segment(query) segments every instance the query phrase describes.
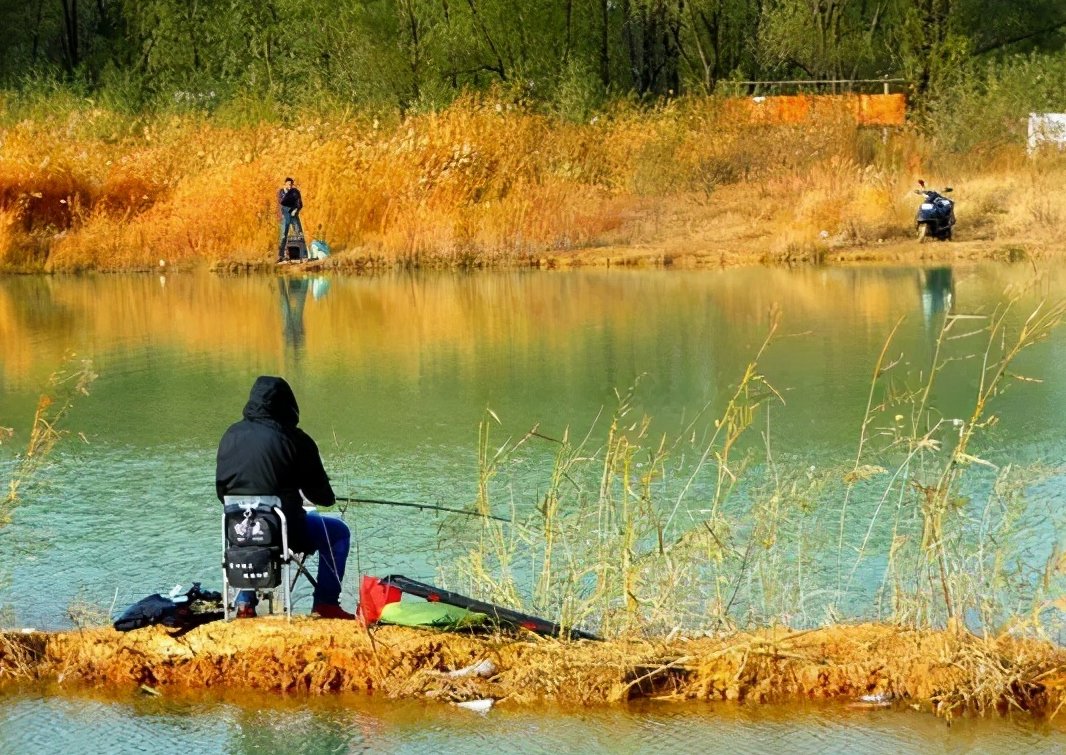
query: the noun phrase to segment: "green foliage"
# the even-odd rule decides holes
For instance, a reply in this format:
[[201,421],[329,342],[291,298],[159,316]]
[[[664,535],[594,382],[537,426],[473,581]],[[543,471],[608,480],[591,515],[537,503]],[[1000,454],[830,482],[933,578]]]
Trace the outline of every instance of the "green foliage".
[[842,79],[878,75],[886,52],[883,48],[879,51],[875,35],[880,27],[886,3],[857,4],[846,0],[823,0],[817,3],[806,0],[779,0],[768,5],[760,26],[760,46],[763,51],[763,58],[771,70],[786,78]]
[[1027,118],[1030,112],[1066,112],[1066,55],[1032,54],[994,61],[983,60],[959,67],[947,78],[945,85],[931,95],[928,110],[928,127],[941,144],[960,152],[975,149],[988,150],[1008,144],[1024,144],[1027,131]]
[[494,89],[519,101],[542,103],[571,119],[584,120],[607,99],[632,95],[641,100],[717,91],[722,82],[758,79],[854,79],[887,75],[908,77],[921,108],[956,87],[960,69],[987,73],[984,61],[974,69],[975,55],[1001,57],[1020,52],[1061,53],[1066,36],[1066,13],[1058,0],[997,1],[961,0],[766,0],[531,0],[517,4],[500,0],[363,0],[346,4],[306,0],[232,0],[222,3],[199,0],[30,0],[0,8],[0,24],[25,32],[11,36],[0,61],[0,85],[33,98],[52,88],[120,110],[211,111],[225,107],[251,117],[288,118],[299,108],[350,107],[408,112],[441,109],[467,90]]

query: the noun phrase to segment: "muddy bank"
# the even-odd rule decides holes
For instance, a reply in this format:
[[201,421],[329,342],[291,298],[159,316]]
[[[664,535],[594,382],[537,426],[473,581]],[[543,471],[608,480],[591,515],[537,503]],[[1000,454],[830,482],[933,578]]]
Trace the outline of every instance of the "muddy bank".
[[939,266],[978,262],[1035,263],[1061,259],[1065,253],[1062,248],[1037,243],[984,241],[918,244],[912,240],[863,245],[809,245],[801,248],[775,251],[757,246],[745,248],[733,243],[716,246],[687,246],[680,242],[657,245],[607,246],[556,253],[548,253],[514,259],[479,258],[462,261],[419,261],[391,262],[354,252],[342,253],[329,259],[278,265],[271,261],[216,261],[207,266],[210,272],[223,275],[274,273],[291,275],[314,274],[374,275],[399,270],[560,270],[590,268],[640,268],[686,270],[693,269],[717,269],[760,266],[764,267],[881,265],[896,266]]
[[[178,636],[159,626],[122,634],[106,628],[56,633],[6,634],[0,643],[0,679],[86,684],[118,690],[143,685],[152,690],[222,688],[304,693],[354,691],[399,698],[424,697],[453,701],[489,698],[517,705],[550,702],[573,705],[609,703],[644,698],[676,700],[728,700],[767,703],[803,700],[889,701],[949,716],[968,710],[1024,710],[1040,716],[1052,716],[1066,700],[1066,652],[1042,641],[1011,639],[983,640],[964,633],[908,630],[882,625],[839,626],[804,632],[774,630],[712,638],[566,643],[534,637],[480,636],[391,627],[367,630],[352,623],[322,620],[261,618],[253,621],[217,622]],[[481,673],[447,674],[477,664]]]

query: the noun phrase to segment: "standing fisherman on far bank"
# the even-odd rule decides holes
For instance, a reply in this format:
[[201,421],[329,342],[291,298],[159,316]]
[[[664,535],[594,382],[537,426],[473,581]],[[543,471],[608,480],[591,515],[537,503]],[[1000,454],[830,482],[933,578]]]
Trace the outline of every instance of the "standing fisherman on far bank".
[[286,260],[286,246],[290,228],[295,230],[297,238],[303,239],[302,223],[299,217],[299,213],[303,206],[301,194],[292,177],[286,177],[283,187],[279,188],[277,196],[280,214],[280,236],[277,261],[279,263]]

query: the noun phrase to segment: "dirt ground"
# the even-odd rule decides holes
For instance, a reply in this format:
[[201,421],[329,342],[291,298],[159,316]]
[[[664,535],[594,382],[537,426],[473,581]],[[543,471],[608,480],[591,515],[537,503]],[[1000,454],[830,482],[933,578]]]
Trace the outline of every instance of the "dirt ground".
[[677,700],[728,700],[764,703],[836,699],[859,705],[911,707],[949,717],[967,711],[1021,710],[1052,718],[1066,702],[1066,652],[1045,642],[1006,638],[987,641],[964,632],[920,631],[878,624],[842,625],[809,631],[771,630],[717,637],[565,642],[534,636],[479,635],[383,626],[367,629],[353,622],[265,617],[260,619],[210,623],[180,636],[161,626],[122,633],[106,628],[61,632],[0,635],[0,682],[35,680],[52,684],[75,683],[116,690],[134,688],[187,690],[229,688],[318,694],[350,690],[396,698],[427,698],[453,702],[487,699],[518,705],[548,702],[570,705],[616,703],[639,698]]
[[[571,251],[547,253],[518,259],[507,263],[489,262],[473,264],[479,268],[530,268],[546,270],[601,268],[719,269],[750,266],[853,265],[890,265],[933,266],[972,262],[1031,263],[1062,256],[1066,250],[1037,242],[1009,243],[984,239],[919,244],[914,240],[893,239],[863,244],[828,243],[775,251],[766,247],[764,240],[745,243],[741,241],[691,240],[681,237],[668,241],[653,241],[585,248]],[[323,260],[290,263],[217,261],[209,267],[212,272],[226,274],[256,272],[299,273],[377,273],[397,268],[397,264],[361,254],[356,250]],[[420,264],[421,268],[450,268],[445,264]]]
[[1024,238],[998,236],[982,226],[960,228],[955,240],[918,242],[908,221],[881,229],[882,237],[875,230],[867,229],[868,237],[858,238],[819,234],[808,229],[783,231],[780,225],[758,224],[743,212],[745,197],[702,205],[684,202],[668,206],[661,202],[634,212],[618,231],[600,245],[498,258],[488,255],[459,262],[433,258],[399,263],[354,248],[323,260],[277,265],[272,262],[220,260],[210,265],[213,272],[228,273],[274,271],[292,274],[322,272],[356,273],[375,272],[410,266],[423,268],[486,267],[515,267],[553,270],[574,268],[637,267],[673,269],[709,269],[759,265],[778,266],[809,265],[947,265],[964,262],[1034,262],[1062,256],[1066,248],[1044,233]]

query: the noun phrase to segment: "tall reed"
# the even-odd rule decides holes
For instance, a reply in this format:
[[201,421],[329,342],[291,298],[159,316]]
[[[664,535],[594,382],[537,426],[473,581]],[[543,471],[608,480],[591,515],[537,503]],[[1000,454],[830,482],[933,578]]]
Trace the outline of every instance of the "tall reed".
[[[64,437],[71,432],[64,424],[77,398],[88,394],[90,386],[97,376],[89,360],[71,361],[51,375],[48,388],[39,398],[24,451],[16,457],[12,465],[0,469],[7,474],[0,481],[7,490],[0,499],[0,530],[10,525],[14,510],[23,502],[26,490],[40,482],[39,477],[46,467],[50,456]],[[7,675],[17,678],[33,678],[36,659],[41,651],[35,638],[0,632],[0,656],[4,657],[4,668],[0,668],[0,681]],[[0,442],[16,437],[15,428],[0,427]]]
[[[478,511],[519,517],[515,528],[493,522],[457,530],[442,576],[483,597],[538,612],[612,636],[747,628],[778,624],[801,628],[845,619],[878,618],[921,627],[965,627],[992,635],[1009,626],[1049,632],[1062,586],[1063,559],[1055,541],[1061,516],[1053,515],[1051,529],[1031,491],[1048,471],[1039,465],[984,458],[981,443],[997,424],[996,400],[1006,389],[1036,381],[1017,371],[1022,354],[1046,340],[1066,315],[1066,302],[1040,301],[1027,316],[1018,312],[1032,292],[1014,290],[990,315],[946,315],[928,363],[915,371],[892,352],[898,322],[874,360],[867,406],[860,420],[858,450],[850,462],[818,469],[798,459],[782,464],[773,454],[771,413],[782,399],[759,367],[778,330],[777,314],[771,316],[767,337],[714,417],[707,407],[675,437],[651,434],[649,417],[635,415],[635,392],[620,393],[614,410],[584,437],[547,438],[536,427],[522,438],[493,446],[488,439],[493,420],[482,423]],[[969,409],[961,417],[946,416],[938,404],[954,389],[940,390],[947,377],[975,385]],[[530,486],[529,465],[545,470],[534,511],[514,488]]]
[[[50,457],[59,442],[72,431],[63,426],[78,396],[88,395],[90,386],[97,376],[90,360],[70,361],[51,375],[47,392],[41,394],[37,404],[24,451],[15,458],[4,485],[6,492],[0,502],[0,528],[9,524],[14,510],[22,502],[25,489],[34,483],[48,463]],[[14,428],[0,428],[0,441],[3,437],[12,438],[16,435]]]

